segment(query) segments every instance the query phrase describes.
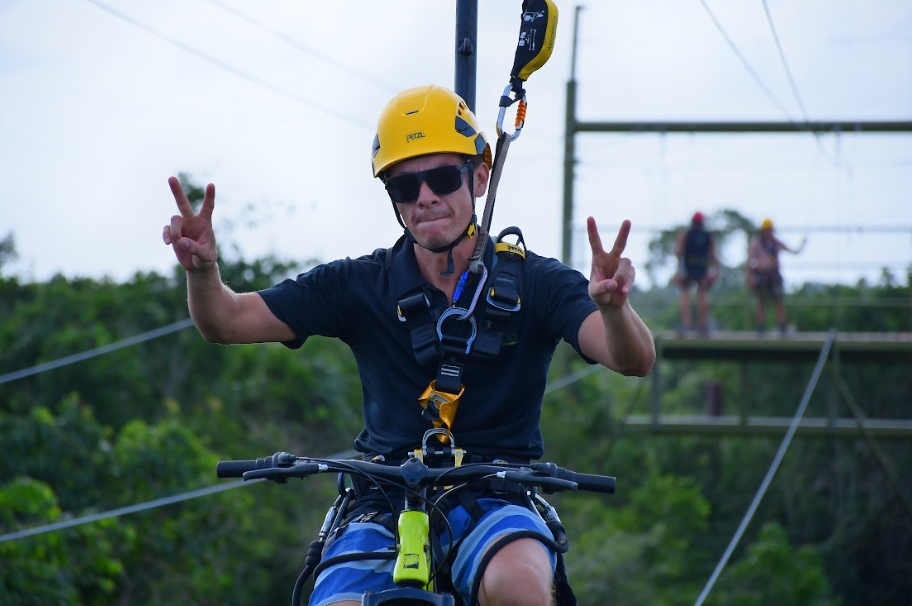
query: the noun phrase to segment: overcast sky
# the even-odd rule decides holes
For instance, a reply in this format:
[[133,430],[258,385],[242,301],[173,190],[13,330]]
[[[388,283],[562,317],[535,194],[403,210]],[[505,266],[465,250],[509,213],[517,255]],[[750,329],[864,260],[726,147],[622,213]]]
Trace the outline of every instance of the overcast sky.
[[[175,210],[166,179],[180,171],[217,186],[215,218],[223,254],[257,257],[270,253],[300,261],[360,255],[392,244],[401,232],[381,184],[371,177],[369,155],[376,116],[398,90],[429,83],[454,86],[455,0],[343,1],[239,0],[0,0],[0,239],[12,232],[21,258],[2,271],[41,281],[56,273],[127,280],[137,271],[170,272],[176,262],[159,235]],[[737,121],[912,120],[912,1],[897,0],[597,0],[580,12],[576,73],[581,121]],[[584,217],[594,215],[609,242],[623,218],[634,222],[628,251],[646,287],[646,244],[656,231],[685,223],[693,213],[735,209],[756,223],[769,216],[789,244],[809,238],[803,254],[783,259],[787,282],[876,280],[881,266],[891,267],[905,283],[904,269],[912,263],[912,134],[732,135],[579,134],[573,266],[588,270]],[[565,85],[570,76],[574,5],[558,1],[561,16],[553,58],[527,82],[529,106],[526,127],[510,149],[494,212],[493,231],[519,224],[530,250],[560,257]],[[500,95],[509,78],[520,21],[520,0],[480,0],[476,113],[492,140]],[[735,243],[722,258],[729,266],[743,262],[743,243]]]

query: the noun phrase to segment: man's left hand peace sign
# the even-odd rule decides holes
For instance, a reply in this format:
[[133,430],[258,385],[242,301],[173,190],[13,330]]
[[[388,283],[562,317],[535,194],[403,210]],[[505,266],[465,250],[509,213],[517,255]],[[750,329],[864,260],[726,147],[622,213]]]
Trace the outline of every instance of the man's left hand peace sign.
[[592,265],[588,291],[590,296],[600,309],[612,307],[619,308],[626,304],[635,279],[635,270],[629,258],[622,256],[632,224],[628,219],[623,221],[612,249],[605,252],[594,217],[588,217],[587,222],[588,236],[592,253]]

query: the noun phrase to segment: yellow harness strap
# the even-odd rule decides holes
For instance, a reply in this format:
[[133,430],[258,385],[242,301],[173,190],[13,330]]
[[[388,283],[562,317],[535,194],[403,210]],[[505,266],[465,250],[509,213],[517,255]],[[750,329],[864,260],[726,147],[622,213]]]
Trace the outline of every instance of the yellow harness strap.
[[432,380],[419,399],[419,403],[424,410],[424,416],[430,420],[435,428],[442,428],[446,430],[446,434],[437,434],[436,436],[439,441],[446,444],[450,441],[449,437],[457,412],[460,399],[465,390],[464,386],[460,386],[460,390],[458,394],[449,393],[436,390],[436,380]]

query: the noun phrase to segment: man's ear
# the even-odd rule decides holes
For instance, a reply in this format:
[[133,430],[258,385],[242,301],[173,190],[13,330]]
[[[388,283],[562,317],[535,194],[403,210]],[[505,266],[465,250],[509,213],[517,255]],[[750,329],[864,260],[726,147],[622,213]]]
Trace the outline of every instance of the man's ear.
[[482,162],[477,167],[474,172],[475,177],[474,179],[475,197],[478,198],[485,194],[488,184],[490,176],[490,167],[486,164]]

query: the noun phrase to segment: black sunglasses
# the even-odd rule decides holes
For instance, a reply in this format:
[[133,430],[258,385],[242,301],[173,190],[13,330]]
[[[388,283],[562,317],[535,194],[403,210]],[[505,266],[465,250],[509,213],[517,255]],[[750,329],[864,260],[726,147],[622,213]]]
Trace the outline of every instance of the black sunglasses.
[[393,203],[411,203],[417,201],[419,194],[421,183],[425,182],[436,195],[446,195],[456,191],[462,186],[462,175],[473,167],[469,161],[464,166],[446,165],[423,171],[399,175],[386,180],[385,187]]

